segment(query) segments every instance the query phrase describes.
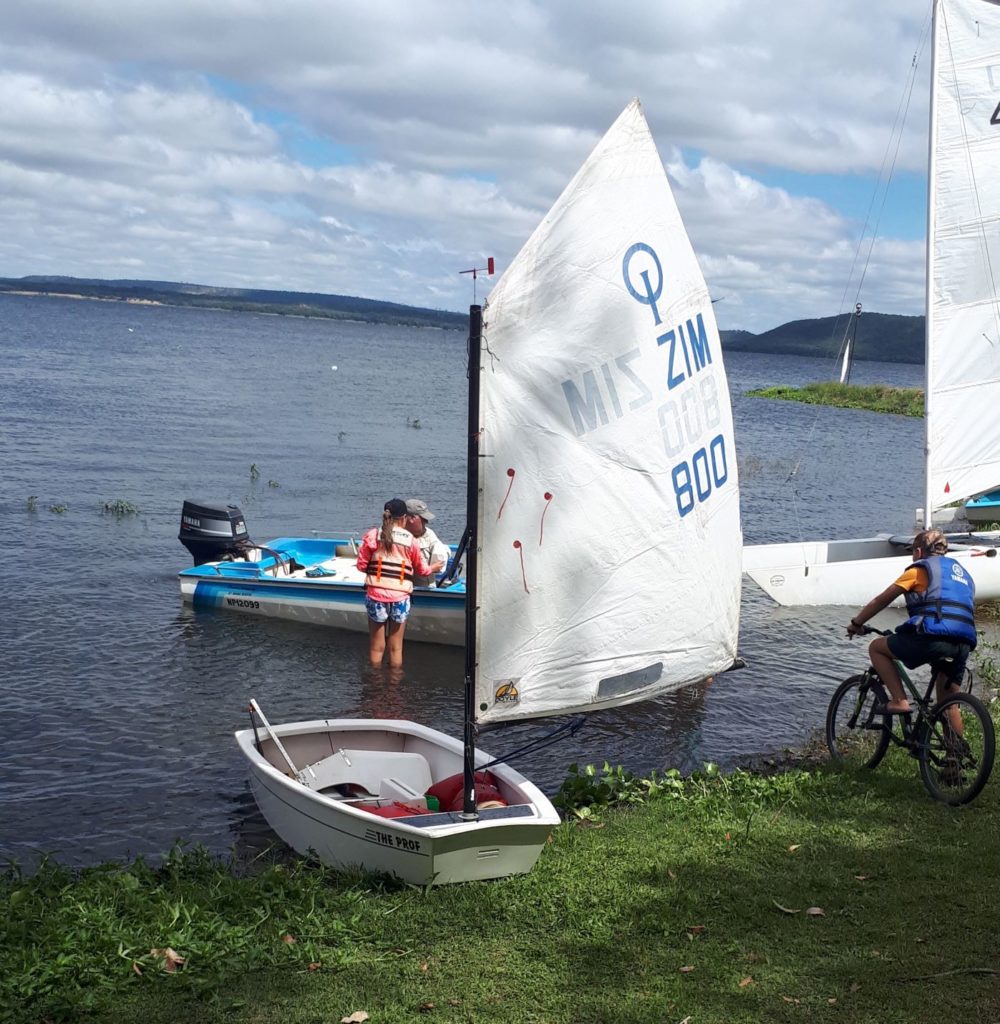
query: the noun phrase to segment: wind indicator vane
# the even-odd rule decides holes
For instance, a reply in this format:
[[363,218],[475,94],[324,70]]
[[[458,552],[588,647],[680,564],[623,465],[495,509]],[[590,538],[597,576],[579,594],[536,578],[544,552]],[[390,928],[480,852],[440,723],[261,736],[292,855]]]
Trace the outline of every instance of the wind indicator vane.
[[473,282],[473,304],[476,304],[476,282],[478,275],[484,273],[490,276],[494,276],[494,257],[487,257],[487,268],[473,268],[461,271],[460,274],[471,274]]

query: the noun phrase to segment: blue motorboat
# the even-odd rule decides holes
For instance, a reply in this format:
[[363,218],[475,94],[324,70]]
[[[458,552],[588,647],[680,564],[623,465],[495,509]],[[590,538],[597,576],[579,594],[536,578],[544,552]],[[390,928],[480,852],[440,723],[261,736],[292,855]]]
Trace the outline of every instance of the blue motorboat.
[[[368,633],[368,621],[365,609],[365,576],[356,569],[357,538],[281,537],[259,545],[249,539],[242,513],[237,506],[185,501],[179,537],[197,564],[178,573],[182,599],[197,608],[219,608],[238,613],[286,619]],[[414,587],[411,615],[407,625],[407,640],[459,645],[464,643],[465,615],[465,580],[459,576],[460,553],[453,547],[454,560],[448,571],[430,585]]]

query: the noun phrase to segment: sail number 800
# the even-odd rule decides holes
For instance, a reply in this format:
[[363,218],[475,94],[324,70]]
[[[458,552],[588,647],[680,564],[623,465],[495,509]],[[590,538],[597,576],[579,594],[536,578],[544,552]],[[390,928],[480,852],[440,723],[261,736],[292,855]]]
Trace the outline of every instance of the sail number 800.
[[724,485],[728,478],[728,468],[724,435],[719,434],[705,447],[699,448],[689,460],[684,460],[673,467],[671,474],[678,514],[682,517],[690,513],[697,503],[705,502],[714,490]]

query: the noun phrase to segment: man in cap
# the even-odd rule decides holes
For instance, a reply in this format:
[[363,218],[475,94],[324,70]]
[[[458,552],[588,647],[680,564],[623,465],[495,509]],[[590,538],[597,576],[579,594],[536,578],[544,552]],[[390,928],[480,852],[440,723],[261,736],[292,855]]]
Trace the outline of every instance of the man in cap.
[[426,562],[430,564],[432,575],[424,577],[414,577],[414,584],[419,585],[429,585],[433,583],[435,576],[446,569],[451,556],[451,551],[438,537],[428,524],[435,517],[424,500],[415,498],[406,499],[406,527],[414,536]]

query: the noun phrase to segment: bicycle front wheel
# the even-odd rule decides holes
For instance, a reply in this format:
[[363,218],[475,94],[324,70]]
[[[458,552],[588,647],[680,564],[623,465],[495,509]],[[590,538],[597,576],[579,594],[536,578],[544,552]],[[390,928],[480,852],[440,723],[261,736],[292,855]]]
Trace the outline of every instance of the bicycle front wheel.
[[992,771],[995,753],[995,736],[993,722],[986,708],[979,699],[969,693],[958,693],[945,698],[931,710],[921,736],[919,767],[924,785],[932,797],[952,806],[968,803],[982,791]]
[[884,706],[886,697],[883,685],[868,672],[845,680],[834,693],[827,712],[826,725],[826,742],[834,762],[840,766],[851,769],[873,769],[883,760],[890,743],[890,718],[875,711],[876,706]]

